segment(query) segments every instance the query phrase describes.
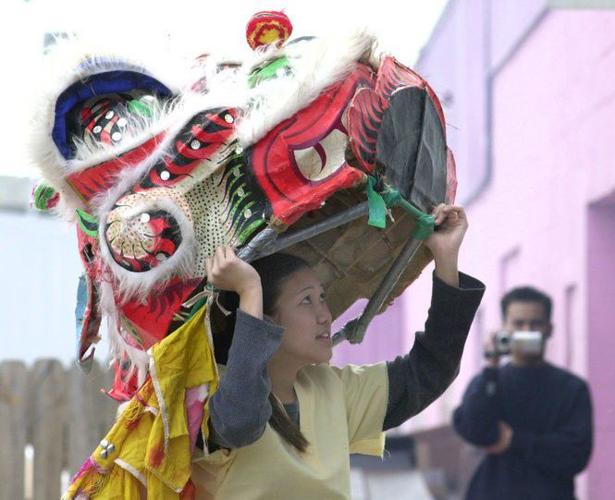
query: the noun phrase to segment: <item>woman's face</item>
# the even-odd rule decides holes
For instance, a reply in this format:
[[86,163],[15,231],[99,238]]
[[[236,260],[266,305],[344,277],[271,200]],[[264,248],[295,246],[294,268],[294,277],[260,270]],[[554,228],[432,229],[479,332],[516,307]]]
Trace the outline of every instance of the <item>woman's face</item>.
[[331,327],[332,316],[327,304],[323,285],[315,273],[310,268],[302,268],[289,276],[282,282],[273,320],[286,329],[276,356],[282,356],[290,362],[303,366],[316,363],[325,363],[329,361],[332,355]]

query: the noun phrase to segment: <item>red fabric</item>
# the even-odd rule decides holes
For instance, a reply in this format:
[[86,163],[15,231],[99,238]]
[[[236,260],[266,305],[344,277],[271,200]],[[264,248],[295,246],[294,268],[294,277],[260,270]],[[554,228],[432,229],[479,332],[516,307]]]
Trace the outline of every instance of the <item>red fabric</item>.
[[196,497],[196,489],[193,482],[190,479],[180,494],[180,499],[183,500],[194,500]]
[[417,73],[401,64],[393,56],[387,56],[382,61],[378,73],[378,79],[375,92],[388,100],[395,90],[405,87],[418,87],[426,90],[427,94],[433,102],[441,122],[444,132],[446,132],[444,113],[438,98],[433,90],[426,81]]
[[[173,278],[163,289],[155,290],[149,294],[145,303],[137,299],[131,300],[121,305],[121,311],[131,322],[136,329],[143,342],[143,348],[146,350],[166,336],[174,315],[180,308],[181,304],[187,300],[200,281],[196,279],[184,281],[178,278]],[[116,299],[117,303],[122,302]]]
[[[98,306],[99,296],[99,260],[97,255],[98,249],[98,241],[85,233],[77,226],[77,237],[80,257],[85,271],[85,276],[87,287],[87,301],[85,310],[83,314],[82,322],[78,342],[78,361],[83,363],[87,360],[84,357],[90,347],[94,343],[98,340],[98,333],[101,321],[100,311]],[[88,357],[89,359],[93,354],[93,349]]]
[[[353,98],[348,111],[348,129],[350,144],[355,158],[361,167],[371,174],[376,167],[377,142],[378,134],[384,114],[388,108],[391,97],[399,89],[411,87],[417,87],[425,90],[435,106],[445,134],[446,130],[442,108],[435,94],[424,79],[410,69],[398,63],[393,57],[387,56],[381,62],[375,88],[364,88],[359,90]],[[452,180],[454,180],[454,163]]]
[[137,384],[137,374],[135,373],[130,376],[128,376],[129,365],[125,362],[115,361],[113,366],[115,373],[113,385],[111,389],[107,391],[103,389],[102,392],[106,394],[113,399],[119,402],[124,402],[131,399],[139,388]]

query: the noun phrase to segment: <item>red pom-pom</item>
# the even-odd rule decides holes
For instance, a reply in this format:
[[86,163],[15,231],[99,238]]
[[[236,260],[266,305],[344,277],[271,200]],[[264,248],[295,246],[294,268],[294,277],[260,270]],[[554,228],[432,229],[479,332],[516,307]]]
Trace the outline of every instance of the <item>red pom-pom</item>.
[[274,44],[281,45],[288,40],[292,32],[293,27],[288,16],[282,12],[274,11],[263,11],[257,13],[251,17],[246,27],[246,38],[249,44],[252,49],[262,46]]

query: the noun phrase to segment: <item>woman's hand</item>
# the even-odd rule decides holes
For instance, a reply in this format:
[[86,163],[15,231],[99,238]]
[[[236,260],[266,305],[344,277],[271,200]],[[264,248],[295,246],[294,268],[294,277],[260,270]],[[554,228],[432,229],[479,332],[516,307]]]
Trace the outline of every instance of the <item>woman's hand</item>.
[[436,266],[436,273],[443,281],[454,286],[458,286],[458,274],[457,265],[459,250],[468,226],[467,220],[464,209],[459,206],[440,204],[432,211],[432,215],[435,219],[436,230],[429,238],[425,240],[425,245],[429,248],[433,255]]
[[206,259],[207,281],[219,289],[237,292],[240,297],[240,309],[258,318],[262,318],[262,290],[260,278],[254,267],[239,258],[230,246],[220,246],[215,250],[214,255]]
[[425,245],[430,249],[436,261],[448,259],[457,259],[458,253],[468,225],[467,219],[463,207],[452,205],[440,204],[432,210],[432,215],[435,219],[436,231],[425,241]]

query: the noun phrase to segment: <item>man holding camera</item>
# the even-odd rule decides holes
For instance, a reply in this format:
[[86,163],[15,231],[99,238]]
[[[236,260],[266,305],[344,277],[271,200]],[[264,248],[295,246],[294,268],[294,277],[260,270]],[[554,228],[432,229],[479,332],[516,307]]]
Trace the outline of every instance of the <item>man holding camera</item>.
[[[574,500],[574,476],[582,471],[588,463],[592,447],[592,414],[589,388],[583,380],[567,371],[556,367],[544,361],[545,344],[551,335],[551,298],[532,287],[515,288],[501,299],[501,308],[504,325],[502,331],[492,335],[487,343],[485,354],[487,364],[481,373],[472,380],[465,393],[461,405],[454,411],[453,424],[456,430],[465,440],[484,449],[487,454],[473,476],[466,496],[466,500]],[[510,355],[510,363],[500,367],[500,358],[505,355]]]

